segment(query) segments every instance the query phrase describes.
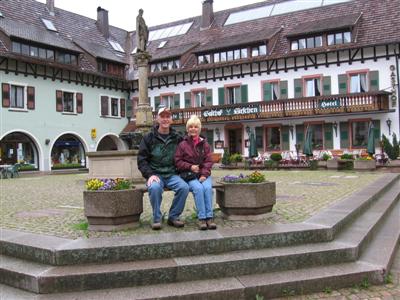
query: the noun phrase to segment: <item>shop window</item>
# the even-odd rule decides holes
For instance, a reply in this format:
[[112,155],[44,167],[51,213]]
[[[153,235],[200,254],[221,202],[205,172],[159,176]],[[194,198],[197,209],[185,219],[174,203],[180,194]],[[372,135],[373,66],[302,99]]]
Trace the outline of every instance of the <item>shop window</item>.
[[281,150],[281,130],[280,126],[275,126],[273,127],[267,127],[266,130],[266,149],[272,151],[276,151]]
[[33,169],[37,169],[39,160],[37,148],[33,142],[28,136],[23,133],[18,132],[14,132],[7,135],[2,139],[0,143],[0,147],[1,163],[4,164],[12,165],[16,163],[20,163],[26,165],[31,165]]
[[360,73],[358,74],[351,74],[349,75],[350,85],[350,93],[360,93],[367,92],[368,89],[367,84],[367,74],[365,73]]
[[351,143],[352,147],[356,147],[354,148],[360,147],[362,148],[367,147],[368,139],[368,129],[369,121],[355,121],[351,122]]
[[81,142],[74,136],[69,134],[65,134],[56,140],[51,151],[51,159],[52,169],[73,168],[79,168],[85,166],[85,153],[84,148]]

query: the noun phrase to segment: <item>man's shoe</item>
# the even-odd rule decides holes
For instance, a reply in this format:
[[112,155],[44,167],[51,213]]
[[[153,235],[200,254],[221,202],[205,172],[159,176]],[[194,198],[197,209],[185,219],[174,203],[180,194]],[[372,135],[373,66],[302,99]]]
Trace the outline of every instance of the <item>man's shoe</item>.
[[184,227],[184,222],[178,219],[173,220],[169,219],[168,218],[167,224],[174,227],[179,228]]
[[212,218],[211,219],[207,219],[206,222],[207,228],[211,230],[215,230],[217,227],[216,223],[214,222]]
[[198,225],[199,230],[207,230],[207,227],[206,220],[199,220]]
[[159,230],[163,227],[162,226],[160,222],[155,222],[157,223],[153,223],[151,226],[153,230]]

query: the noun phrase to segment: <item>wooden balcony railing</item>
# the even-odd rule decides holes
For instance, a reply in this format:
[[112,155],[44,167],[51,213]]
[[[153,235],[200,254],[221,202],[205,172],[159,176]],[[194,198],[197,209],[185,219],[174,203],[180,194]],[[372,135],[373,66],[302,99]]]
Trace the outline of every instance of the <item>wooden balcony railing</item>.
[[196,115],[205,123],[244,120],[278,118],[308,116],[366,112],[377,111],[387,111],[389,108],[389,93],[385,92],[368,92],[370,93],[344,94],[281,100],[243,103],[244,104],[226,105],[197,108],[177,109],[171,110],[173,114],[173,125],[184,124],[191,115]]

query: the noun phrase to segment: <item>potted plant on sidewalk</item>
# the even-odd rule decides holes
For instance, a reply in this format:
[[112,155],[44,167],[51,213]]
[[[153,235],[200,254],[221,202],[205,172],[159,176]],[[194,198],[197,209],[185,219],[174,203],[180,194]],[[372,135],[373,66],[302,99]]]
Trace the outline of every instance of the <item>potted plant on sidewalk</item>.
[[265,176],[260,171],[256,171],[247,176],[240,174],[239,176],[233,175],[228,175],[222,178],[221,182],[222,187],[216,189],[217,193],[216,200],[224,216],[225,217],[232,220],[254,220],[259,219],[262,215],[271,211],[276,201],[276,186],[275,182],[270,182],[265,180]]
[[84,213],[89,225],[89,230],[102,231],[109,231],[133,228],[138,225],[140,216],[143,211],[143,191],[133,189],[131,182],[126,179],[116,178],[118,179],[91,179],[86,182],[86,191],[83,192],[84,208]]

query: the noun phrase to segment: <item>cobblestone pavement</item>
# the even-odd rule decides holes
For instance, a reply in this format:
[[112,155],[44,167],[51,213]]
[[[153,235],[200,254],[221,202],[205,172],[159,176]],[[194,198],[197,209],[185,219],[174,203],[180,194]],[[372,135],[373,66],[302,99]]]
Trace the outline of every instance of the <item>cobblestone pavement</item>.
[[[151,217],[151,208],[146,194],[144,201],[144,212],[141,217],[141,223],[138,229],[109,233],[93,233],[86,230],[87,225],[83,213],[83,204],[82,193],[87,174],[75,174],[71,175],[58,175],[27,177],[22,176],[15,179],[0,180],[0,228],[3,228],[70,238],[84,238],[131,235],[147,233],[160,234],[150,229]],[[369,172],[303,171],[265,171],[266,179],[277,182],[277,201],[272,213],[263,219],[256,222],[234,221],[223,220],[217,206],[215,210],[216,222],[218,226],[237,227],[253,226],[252,224],[290,223],[303,221],[323,208],[342,199],[372,182],[381,176],[380,172]],[[387,284],[380,286],[355,286],[351,288],[336,290],[331,290],[327,288],[325,292],[298,296],[289,296],[284,299],[327,299],[331,300],[354,299],[385,300],[400,299],[400,251],[398,251],[391,275]],[[193,197],[189,196],[182,218],[187,222],[184,230],[196,230],[196,221]],[[224,171],[220,170],[213,170],[214,180],[228,174],[240,174],[237,170]],[[162,211],[167,214],[173,193],[167,192],[164,199]],[[160,232],[168,232],[180,230],[165,225]]]

